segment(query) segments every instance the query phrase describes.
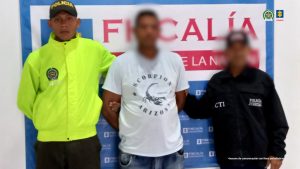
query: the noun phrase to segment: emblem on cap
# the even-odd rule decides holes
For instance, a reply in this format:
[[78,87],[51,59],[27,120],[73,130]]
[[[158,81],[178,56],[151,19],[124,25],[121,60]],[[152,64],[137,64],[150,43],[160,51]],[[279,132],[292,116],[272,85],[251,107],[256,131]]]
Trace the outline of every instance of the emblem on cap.
[[53,80],[57,80],[58,78],[59,73],[57,69],[55,68],[49,68],[46,73],[48,80],[51,80],[49,81]]
[[74,6],[71,2],[64,0],[60,0],[55,2],[50,6],[50,10],[51,9],[55,8],[59,6],[68,6],[72,8],[74,8]]
[[55,17],[56,13],[57,15],[58,13],[63,11],[68,13],[72,15],[73,16],[77,17],[77,11],[74,5],[71,1],[63,0],[56,0],[55,2],[51,4],[50,9],[50,18],[51,18]]

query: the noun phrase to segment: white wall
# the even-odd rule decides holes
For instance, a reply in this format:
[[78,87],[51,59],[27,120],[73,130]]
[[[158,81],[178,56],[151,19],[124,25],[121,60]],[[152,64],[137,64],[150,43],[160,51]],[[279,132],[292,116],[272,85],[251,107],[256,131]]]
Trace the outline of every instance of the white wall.
[[[19,9],[19,0],[5,1],[5,5],[0,5],[0,33],[1,37],[0,44],[0,87],[1,91],[0,98],[0,169],[25,169],[25,149],[24,120],[23,115],[16,109],[16,101],[17,89],[20,76],[21,64],[21,51]],[[283,169],[297,169],[299,165],[297,164],[299,159],[300,147],[299,139],[300,137],[300,86],[300,23],[300,0],[288,0],[280,1],[276,1],[276,8],[285,10],[285,21],[275,23],[275,82],[284,106],[290,126],[290,131],[287,140],[287,155],[284,164]]]
[[24,118],[15,105],[16,105],[16,99],[18,84],[20,76],[21,64],[21,52],[20,29],[19,0],[10,0],[0,4],[0,33],[1,37],[0,42],[0,90],[1,88],[0,97],[0,169],[25,169],[25,143]]
[[279,94],[283,103],[286,114],[290,127],[287,139],[287,155],[284,164],[283,169],[296,169],[300,168],[298,163],[300,158],[299,156],[300,150],[300,91],[300,40],[299,42],[300,34],[300,12],[299,14],[300,6],[300,0],[286,0],[282,1],[278,0],[274,2],[276,2],[276,8],[285,10],[285,17],[284,22],[276,22],[275,27],[275,83]]

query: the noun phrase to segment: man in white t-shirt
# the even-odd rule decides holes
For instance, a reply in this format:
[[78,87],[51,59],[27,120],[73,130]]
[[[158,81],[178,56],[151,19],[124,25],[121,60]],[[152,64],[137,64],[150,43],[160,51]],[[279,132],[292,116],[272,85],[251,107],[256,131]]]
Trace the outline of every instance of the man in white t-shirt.
[[[133,51],[129,51],[118,57],[111,67],[107,76],[103,89],[105,90],[103,95],[104,103],[103,115],[111,126],[119,130],[119,134],[121,141],[119,146],[120,152],[120,165],[122,169],[183,169],[183,164],[184,160],[183,153],[183,139],[181,133],[181,127],[178,113],[183,109],[186,96],[185,92],[189,86],[185,74],[184,66],[180,56],[174,53],[157,48],[156,43],[160,33],[159,20],[155,12],[149,10],[145,10],[139,12],[136,18],[134,31],[137,41],[137,49]],[[111,106],[112,102],[121,103],[121,108],[119,113],[114,112]]]

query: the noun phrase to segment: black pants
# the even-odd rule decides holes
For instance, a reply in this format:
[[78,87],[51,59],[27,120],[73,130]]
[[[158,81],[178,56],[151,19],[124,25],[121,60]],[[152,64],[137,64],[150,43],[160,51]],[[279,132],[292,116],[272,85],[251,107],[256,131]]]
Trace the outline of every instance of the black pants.
[[100,169],[100,152],[101,146],[97,136],[95,136],[90,138],[79,140],[72,141],[68,142],[37,142],[35,146],[36,152],[36,169]]

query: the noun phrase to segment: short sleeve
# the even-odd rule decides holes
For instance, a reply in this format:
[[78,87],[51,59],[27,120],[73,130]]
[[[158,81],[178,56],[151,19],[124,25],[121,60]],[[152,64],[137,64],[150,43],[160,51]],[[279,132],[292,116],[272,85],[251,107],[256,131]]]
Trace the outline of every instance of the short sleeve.
[[179,69],[178,73],[178,77],[177,81],[176,92],[182,91],[188,89],[189,87],[189,85],[187,79],[185,70],[184,65],[180,56],[178,55],[177,54],[178,60],[178,71]]
[[103,88],[102,86],[103,89],[119,95],[121,95],[122,91],[122,77],[120,73],[121,72],[118,60],[115,60],[110,67],[104,83]]

